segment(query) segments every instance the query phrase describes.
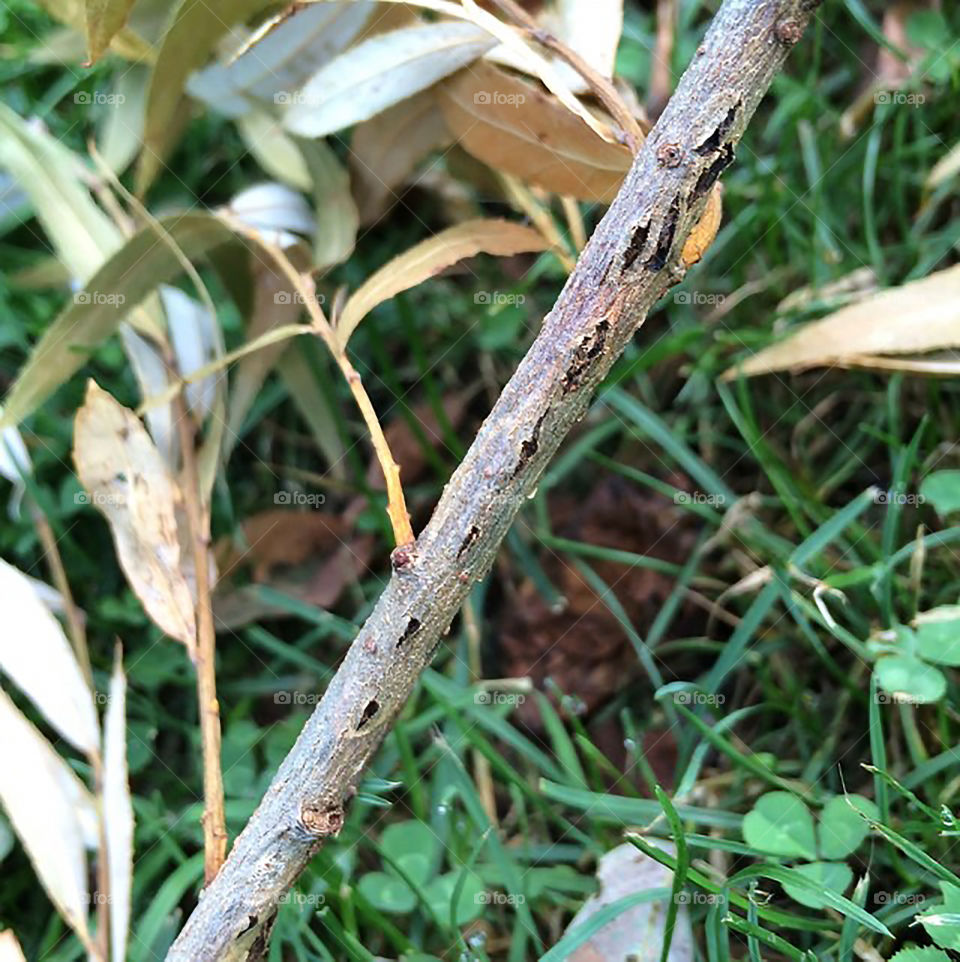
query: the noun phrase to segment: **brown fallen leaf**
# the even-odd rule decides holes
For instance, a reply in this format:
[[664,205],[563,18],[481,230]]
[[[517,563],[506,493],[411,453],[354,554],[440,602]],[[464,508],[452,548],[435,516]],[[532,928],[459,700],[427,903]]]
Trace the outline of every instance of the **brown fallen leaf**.
[[433,151],[447,146],[452,140],[432,91],[428,90],[402,102],[383,114],[357,126],[354,130],[350,146],[351,171],[354,195],[359,209],[361,224],[368,225],[376,221],[397,200],[403,184],[420,163]]
[[104,515],[110,527],[121,568],[148,615],[165,633],[183,642],[193,658],[196,642],[194,605],[179,534],[178,514],[182,514],[182,493],[139,418],[90,379],[83,407],[78,410],[75,422],[73,455],[78,477],[89,495],[90,502]]
[[[502,673],[514,677],[530,677],[539,686],[550,677],[563,692],[579,698],[588,714],[600,707],[638,673],[637,654],[616,617],[570,559],[549,551],[542,559],[543,569],[564,600],[563,606],[551,608],[530,578],[522,581],[501,625]],[[550,505],[551,525],[559,536],[586,543],[649,555],[680,564],[691,548],[693,533],[689,520],[663,496],[644,492],[620,478],[608,476],[599,481],[585,499],[551,498]],[[641,636],[675,586],[673,577],[654,570],[589,559],[588,564],[611,589]],[[694,635],[702,624],[699,614],[685,607],[677,630]],[[531,700],[521,706],[521,715],[532,728],[539,724],[539,714]]]
[[242,564],[253,564],[252,578],[258,582],[269,581],[275,567],[300,565],[309,558],[328,553],[343,541],[348,534],[349,524],[341,514],[316,510],[294,510],[278,508],[264,511],[246,518],[241,525],[242,538],[240,542],[229,539],[220,542],[217,549],[218,565],[224,578]]
[[524,252],[535,252],[545,250],[548,243],[539,232],[525,225],[501,219],[477,219],[451,227],[416,245],[393,259],[373,274],[348,299],[336,323],[336,338],[343,349],[353,332],[365,316],[379,304],[439,273],[457,262],[482,252],[503,256]]
[[[406,418],[398,416],[387,425],[384,432],[391,451],[401,470],[401,479],[405,485],[415,481],[421,476],[427,465],[427,458],[420,440]],[[425,403],[412,408],[411,413],[429,443],[435,447],[443,449],[444,430],[431,404]],[[469,400],[470,392],[444,397],[442,404],[444,413],[454,430],[463,422]],[[384,481],[378,460],[372,458],[368,467],[366,483],[374,490],[384,490]]]
[[[723,376],[727,379],[789,369],[793,370],[823,365],[853,365],[892,369],[937,371],[937,362],[919,363],[910,358],[896,358],[889,355],[906,355],[960,347],[960,264],[903,285],[887,289],[807,325],[780,343],[773,345],[726,371]],[[955,360],[947,363],[955,369]]]
[[533,84],[481,61],[438,84],[437,97],[449,130],[463,149],[489,166],[556,193],[588,201],[611,202],[632,162],[631,152],[624,146],[607,143],[549,94]]

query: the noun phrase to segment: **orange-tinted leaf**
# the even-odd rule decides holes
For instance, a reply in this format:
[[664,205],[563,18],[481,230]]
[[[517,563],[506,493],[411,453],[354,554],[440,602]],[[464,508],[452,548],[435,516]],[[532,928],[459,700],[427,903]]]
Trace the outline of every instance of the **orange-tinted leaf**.
[[611,202],[633,160],[627,147],[607,143],[549,94],[532,84],[482,61],[441,83],[437,88],[440,105],[451,133],[465,150],[489,166],[556,193],[590,201]]

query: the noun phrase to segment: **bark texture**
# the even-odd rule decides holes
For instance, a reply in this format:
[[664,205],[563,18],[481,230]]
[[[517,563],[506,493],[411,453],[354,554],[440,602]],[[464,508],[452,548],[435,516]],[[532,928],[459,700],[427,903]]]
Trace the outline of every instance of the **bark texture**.
[[326,838],[340,831],[347,802],[359,779],[431,659],[472,584],[487,574],[507,530],[572,425],[583,415],[592,394],[655,303],[682,275],[678,254],[714,183],[733,161],[735,146],[791,46],[799,40],[818,0],[725,0],[679,87],[636,158],[619,193],[587,245],[539,335],[501,395],[444,492],[432,518],[414,545],[396,550],[392,578],[260,804],[168,954],[167,962],[211,962],[258,959],[264,951],[278,902]]

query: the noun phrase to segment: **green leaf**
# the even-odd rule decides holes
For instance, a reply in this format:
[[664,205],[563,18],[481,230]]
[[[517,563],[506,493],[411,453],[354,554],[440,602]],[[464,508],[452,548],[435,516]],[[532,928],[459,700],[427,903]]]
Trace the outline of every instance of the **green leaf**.
[[914,657],[905,655],[894,655],[880,658],[876,663],[875,670],[879,684],[891,696],[893,701],[919,704],[932,703],[940,700],[946,692],[946,679],[940,670]]
[[402,870],[410,876],[414,883],[423,884],[431,877],[440,843],[434,832],[425,823],[415,820],[393,823],[386,828],[381,839],[381,847],[388,856],[399,864]]
[[359,223],[357,207],[351,194],[349,175],[331,148],[324,141],[310,141],[296,140],[312,180],[316,226],[314,250],[314,266],[321,271],[347,260],[353,251]]
[[929,474],[920,485],[920,493],[922,497],[931,502],[939,515],[944,516],[960,509],[960,470],[943,470]]
[[925,948],[909,947],[901,950],[891,957],[890,962],[950,962],[949,957],[943,952],[937,949],[929,947]]
[[[157,285],[171,280],[182,272],[182,265],[167,240],[160,237],[154,228],[148,225],[132,237],[96,271],[85,287],[47,329],[19,374],[5,401],[1,426],[16,424],[34,410],[60,385],[72,376],[86,361],[88,356]],[[166,218],[160,225],[188,258],[193,259],[213,247],[235,239],[235,235],[217,218],[204,214],[186,214]]]
[[941,948],[960,951],[960,925],[949,920],[946,916],[955,916],[960,913],[960,888],[945,882],[940,882],[944,900],[942,904],[934,906],[932,911],[919,916],[918,919],[932,940]]
[[[457,900],[456,911],[456,926],[465,925],[481,916],[486,909],[489,899],[482,881],[478,876],[472,873],[467,873]],[[440,919],[448,919],[451,915],[451,904],[461,872],[449,872],[435,879],[425,888],[425,894],[433,914]]]
[[[794,870],[816,884],[820,888],[842,895],[852,882],[854,874],[845,863],[837,862],[817,861],[796,866]],[[821,895],[789,883],[783,883],[784,891],[793,899],[801,904],[814,909],[822,909],[828,904]]]
[[417,903],[416,895],[404,881],[395,875],[377,871],[365,874],[358,880],[357,888],[361,895],[379,910],[394,914],[407,914],[415,908]]
[[950,666],[960,666],[960,606],[949,605],[936,608],[919,614],[915,622],[915,632],[918,654],[927,661]]
[[795,856],[811,859],[816,858],[816,844],[813,818],[807,806],[799,799],[787,792],[775,791],[762,796],[757,802],[752,811],[745,816],[743,824],[743,835],[748,844],[772,855]]
[[825,806],[820,815],[820,822],[818,828],[820,856],[829,859],[841,859],[854,852],[869,832],[869,823],[857,812],[862,812],[875,820],[880,816],[877,807],[871,800],[859,795],[848,795],[833,797]]

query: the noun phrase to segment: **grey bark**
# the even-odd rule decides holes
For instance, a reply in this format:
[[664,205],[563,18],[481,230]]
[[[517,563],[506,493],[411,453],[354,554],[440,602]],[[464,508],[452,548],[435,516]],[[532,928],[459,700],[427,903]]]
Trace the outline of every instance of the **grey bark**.
[[278,903],[323,842],[342,827],[344,808],[362,773],[410,695],[473,583],[487,574],[509,526],[572,425],[583,416],[589,399],[657,300],[684,275],[678,255],[712,185],[734,158],[734,147],[789,50],[802,34],[818,0],[726,0],[662,115],[638,155],[620,191],[580,257],[540,333],[507,385],[446,488],[431,519],[414,546],[395,550],[392,578],[214,882],[208,887],[167,956],[168,962],[210,962],[261,957]]

